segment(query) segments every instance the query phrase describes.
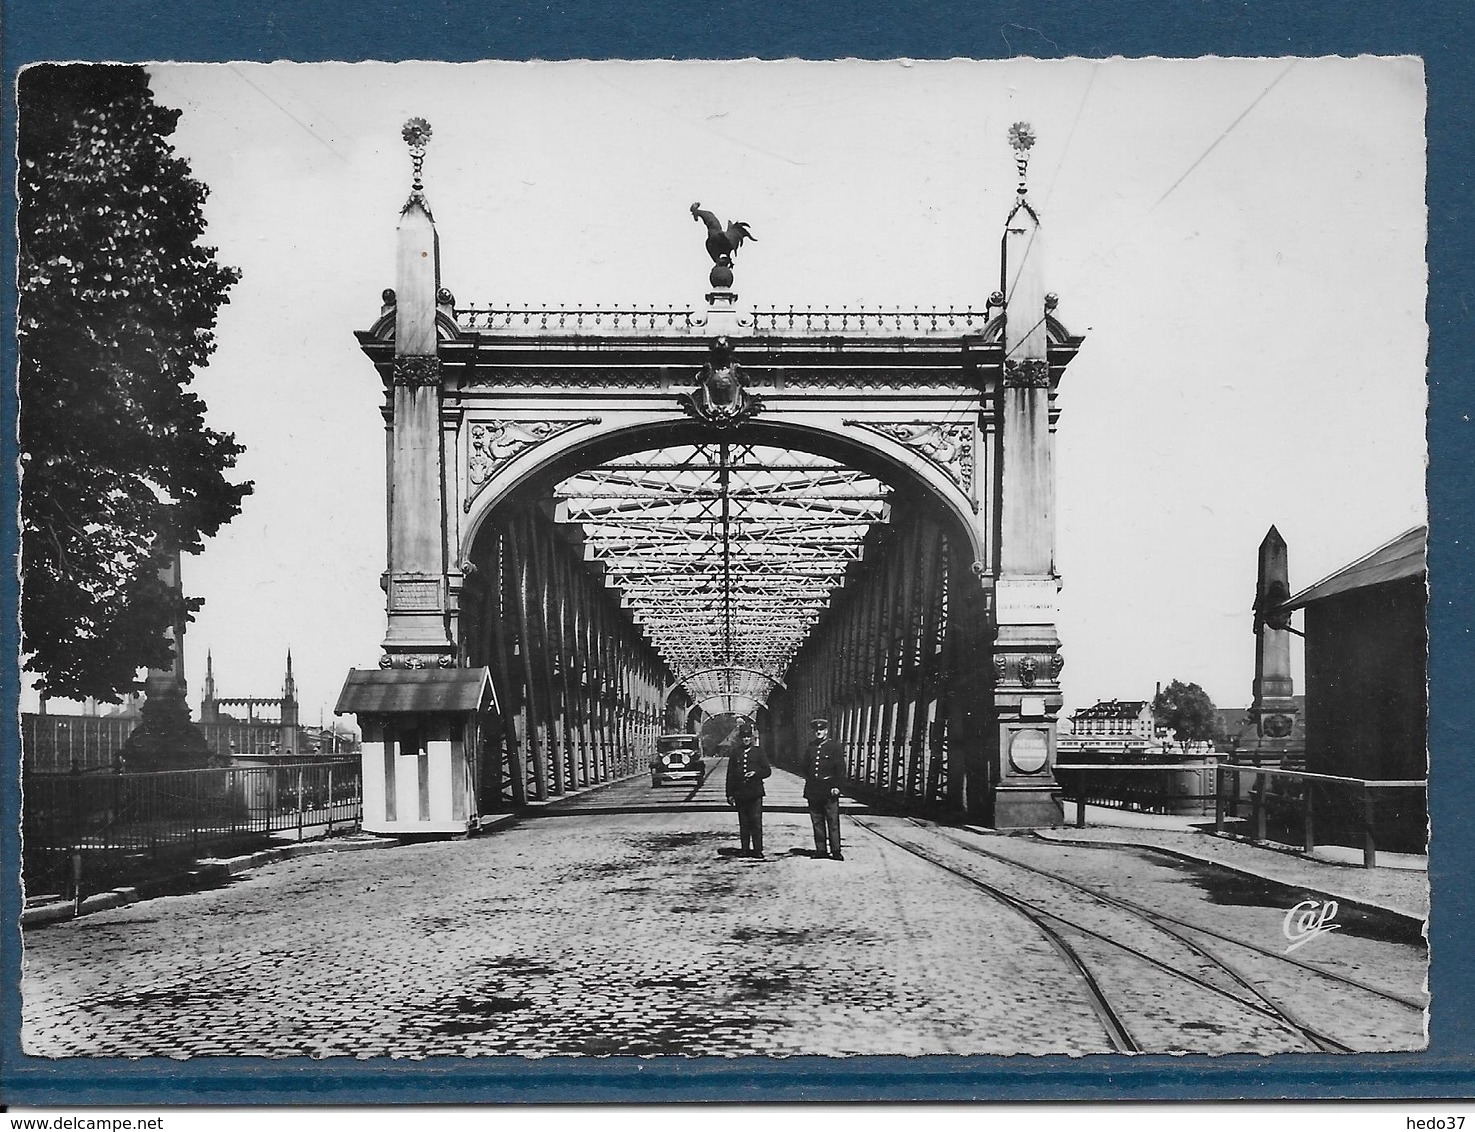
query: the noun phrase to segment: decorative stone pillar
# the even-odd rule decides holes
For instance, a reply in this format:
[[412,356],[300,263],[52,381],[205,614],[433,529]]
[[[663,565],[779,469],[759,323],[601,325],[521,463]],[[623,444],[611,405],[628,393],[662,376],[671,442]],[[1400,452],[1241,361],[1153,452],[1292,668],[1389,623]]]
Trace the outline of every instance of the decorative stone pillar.
[[1004,308],[1004,357],[998,395],[997,441],[999,450],[997,572],[993,586],[995,728],[988,753],[991,792],[984,815],[996,829],[1060,825],[1062,809],[1054,776],[1057,716],[1063,703],[1058,680],[1063,666],[1055,624],[1059,581],[1054,570],[1054,475],[1050,413],[1051,382],[1039,218],[1027,200],[1025,176],[1033,135],[1026,123],[1018,123],[1009,130],[1019,172],[1018,198],[1006,223],[1002,254],[1002,289]]
[[1273,525],[1259,546],[1254,614],[1254,629],[1256,637],[1255,671],[1249,715],[1255,726],[1255,735],[1248,745],[1242,741],[1237,752],[1238,760],[1271,765],[1304,761],[1304,746],[1292,738],[1297,712],[1291,668],[1289,614],[1280,607],[1290,598],[1287,544]]
[[351,671],[334,713],[355,713],[362,731],[363,828],[368,832],[401,835],[462,835],[477,826],[477,754],[487,725],[497,712],[487,668],[459,668],[450,622],[465,574],[451,569],[447,541],[452,527],[445,470],[455,446],[446,444],[437,325],[438,314],[450,315],[451,296],[440,288],[438,239],[420,175],[431,129],[422,118],[405,124],[403,135],[414,161],[414,182],[398,224],[396,288],[393,297],[395,316],[394,360],[388,410],[388,567],[385,577],[388,625],[378,669]]
[[119,751],[127,768],[136,771],[174,770],[206,767],[214,761],[204,734],[192,721],[188,705],[183,652],[185,624],[179,550],[173,550],[165,559],[159,570],[159,578],[173,596],[177,615],[165,635],[173,650],[173,660],[168,668],[149,669],[145,681],[145,698],[140,710],[141,720]]
[[445,477],[442,465],[441,373],[436,330],[437,300],[440,284],[438,239],[430,209],[422,191],[421,166],[431,127],[418,117],[405,124],[404,136],[416,165],[412,192],[403,209],[398,227],[395,341],[390,450],[389,551],[386,583],[388,624],[381,667],[451,666],[456,658],[448,623],[447,566],[445,548]]

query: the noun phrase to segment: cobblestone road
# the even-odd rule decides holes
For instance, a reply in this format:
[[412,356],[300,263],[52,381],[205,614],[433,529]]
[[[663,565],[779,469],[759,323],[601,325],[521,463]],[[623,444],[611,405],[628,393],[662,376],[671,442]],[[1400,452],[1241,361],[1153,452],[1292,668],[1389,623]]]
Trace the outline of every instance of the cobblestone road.
[[[22,1038],[27,1052],[43,1056],[266,1056],[623,1055],[1090,1053],[1111,1048],[1077,971],[1039,928],[959,875],[979,865],[970,842],[1149,898],[1212,925],[1224,923],[1213,892],[1185,869],[1129,849],[1059,846],[867,816],[876,833],[847,820],[845,862],[814,859],[797,778],[778,771],[770,782],[765,861],[735,858],[736,818],[722,808],[720,763],[704,786],[651,788],[645,777],[600,790],[479,838],[296,859],[241,875],[225,888],[142,903],[26,932]],[[1328,960],[1405,990],[1422,986],[1424,953],[1415,942],[1382,942],[1365,935],[1317,942],[1356,947]],[[1157,1050],[1300,1049],[1272,1028],[1193,1029],[1159,1013],[1149,1034]],[[1234,927],[1278,947],[1282,893],[1261,906],[1233,905]],[[1358,1048],[1418,1048],[1422,1031],[1401,1022],[1360,1038]],[[1077,939],[1106,974],[1133,983],[1118,946]],[[880,835],[915,841],[953,872]],[[1291,986],[1293,977],[1277,972],[1262,977]]]

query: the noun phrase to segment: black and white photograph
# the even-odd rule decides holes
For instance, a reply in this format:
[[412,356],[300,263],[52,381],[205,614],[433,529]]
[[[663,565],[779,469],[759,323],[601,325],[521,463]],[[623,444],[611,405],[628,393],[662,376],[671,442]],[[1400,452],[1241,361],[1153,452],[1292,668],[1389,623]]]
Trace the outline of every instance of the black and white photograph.
[[742,1058],[1420,1053],[1429,1034],[1426,72],[1415,56],[1175,59],[34,64],[18,74],[22,1050],[31,1059],[587,1059],[630,1072]]

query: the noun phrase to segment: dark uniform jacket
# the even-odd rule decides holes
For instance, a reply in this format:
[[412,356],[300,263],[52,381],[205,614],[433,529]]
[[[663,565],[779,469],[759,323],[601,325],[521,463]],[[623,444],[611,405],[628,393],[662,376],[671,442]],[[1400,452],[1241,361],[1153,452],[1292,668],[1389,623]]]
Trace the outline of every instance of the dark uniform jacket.
[[839,741],[828,737],[822,742],[811,738],[805,753],[804,769],[805,775],[804,797],[811,802],[825,802],[831,800],[831,789],[842,787],[847,775],[843,748]]
[[740,742],[731,748],[727,767],[726,793],[729,798],[739,801],[762,797],[766,791],[762,781],[771,775],[771,766],[760,748],[754,746],[744,750]]

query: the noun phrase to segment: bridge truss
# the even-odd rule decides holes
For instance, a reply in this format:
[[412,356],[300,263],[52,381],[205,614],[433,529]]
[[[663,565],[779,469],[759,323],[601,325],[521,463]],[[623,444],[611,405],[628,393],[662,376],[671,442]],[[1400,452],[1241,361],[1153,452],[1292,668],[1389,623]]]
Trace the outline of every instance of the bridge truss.
[[890,490],[873,477],[812,454],[724,439],[642,453],[581,472],[557,486],[557,519],[581,526],[586,559],[602,566],[604,577],[694,701],[711,713],[730,710],[750,715],[766,702],[855,561],[872,524],[887,519]]

